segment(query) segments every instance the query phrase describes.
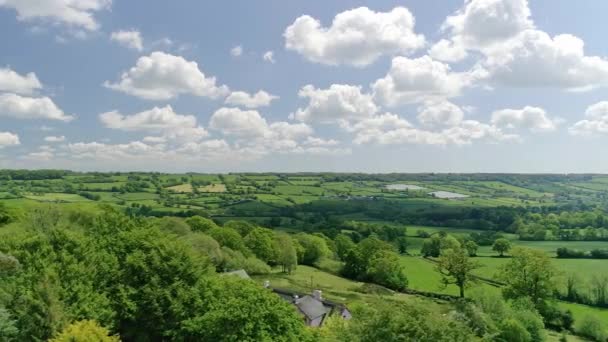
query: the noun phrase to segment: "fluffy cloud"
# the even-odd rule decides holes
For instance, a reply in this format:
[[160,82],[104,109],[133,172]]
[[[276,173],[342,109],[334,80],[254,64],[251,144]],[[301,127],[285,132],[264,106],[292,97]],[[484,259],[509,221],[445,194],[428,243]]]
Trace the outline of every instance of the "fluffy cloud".
[[492,142],[518,139],[517,135],[503,133],[499,128],[473,120],[467,120],[460,122],[457,126],[448,127],[438,131],[425,130],[415,127],[406,120],[399,117],[393,114],[388,113],[361,122],[349,129],[355,133],[354,144],[376,143],[381,145],[402,144],[415,144],[438,145],[442,146],[449,145],[466,145],[471,143],[476,140],[486,140]]
[[238,57],[242,55],[243,51],[243,49],[241,45],[240,45],[233,47],[230,51],[231,56],[236,57]]
[[13,8],[17,13],[17,19],[21,21],[43,20],[89,30],[97,30],[99,25],[93,16],[96,12],[109,8],[111,4],[112,0],[56,0],[36,1],[14,0],[0,0],[0,7]]
[[414,33],[415,19],[408,9],[403,7],[397,7],[389,12],[375,12],[364,6],[337,14],[330,27],[322,27],[320,21],[307,15],[298,17],[284,32],[286,48],[297,52],[310,61],[330,65],[346,64],[360,67],[371,64],[382,55],[407,54],[423,47],[425,43],[424,35]]
[[249,108],[253,108],[269,106],[272,101],[279,98],[278,96],[272,95],[262,90],[252,95],[242,91],[234,91],[226,98],[225,103],[230,105],[243,106]]
[[467,56],[466,50],[483,50],[494,46],[514,37],[524,30],[534,28],[534,24],[530,18],[531,14],[527,0],[471,0],[465,2],[464,7],[460,9],[452,16],[448,16],[442,26],[442,30],[449,32],[449,40],[445,39],[441,40],[431,48],[430,54],[437,59],[447,61],[459,61]]
[[552,131],[557,128],[558,120],[550,118],[544,109],[537,107],[526,106],[521,109],[504,109],[493,112],[491,120],[492,124],[503,127],[512,128],[526,128],[535,132]]
[[304,86],[299,92],[299,97],[308,99],[308,105],[304,108],[299,108],[294,115],[295,119],[305,122],[332,123],[346,123],[350,121],[357,121],[371,116],[377,112],[378,108],[374,103],[371,95],[367,94],[361,92],[361,87],[348,85],[333,84],[327,89],[319,89],[315,88],[311,85]]
[[273,64],[277,62],[276,61],[274,57],[274,52],[272,51],[266,51],[262,56],[264,61],[268,62]]
[[463,110],[455,104],[445,100],[433,101],[425,103],[422,107],[419,108],[418,121],[425,125],[431,126],[440,125],[446,125],[451,126],[459,124],[463,120],[464,114]]
[[134,49],[138,51],[143,51],[143,41],[140,32],[136,30],[119,30],[121,31],[112,32],[110,39],[128,48]]
[[268,124],[264,118],[256,110],[243,110],[236,108],[220,108],[210,117],[209,128],[220,131],[224,134],[240,137],[262,137],[268,133]]
[[588,107],[585,112],[587,119],[581,120],[577,122],[569,128],[569,132],[574,135],[588,136],[596,134],[604,134],[608,133],[608,101],[601,101]]
[[55,104],[50,98],[46,97],[36,98],[20,96],[20,95],[9,93],[0,94],[0,116],[6,116],[21,119],[43,119],[56,120],[68,122],[74,119],[74,117],[66,114],[60,109]]
[[199,140],[208,134],[204,128],[197,125],[197,119],[192,115],[183,115],[175,113],[172,107],[168,105],[164,107],[157,107],[131,115],[124,115],[117,111],[106,112],[99,115],[99,119],[105,126],[109,128],[127,131],[145,131],[162,133],[164,137],[156,137],[159,139],[178,139],[188,141],[194,141]]
[[147,56],[140,57],[135,66],[121,75],[121,80],[116,83],[104,82],[106,87],[145,99],[156,100],[168,100],[176,97],[181,94],[189,94],[213,98],[224,96],[228,93],[228,86],[217,86],[215,77],[206,77],[194,61],[188,61],[181,57],[157,51]]
[[110,159],[122,160],[137,159],[162,158],[165,154],[164,145],[161,144],[157,145],[148,144],[138,141],[135,141],[124,144],[109,144],[94,142],[86,143],[82,142],[67,144],[66,149],[70,156],[77,159],[86,158],[101,159],[105,160]]
[[393,58],[390,70],[385,77],[377,80],[372,86],[374,93],[374,98],[387,106],[391,107],[406,104],[457,96],[463,88],[471,85],[475,79],[475,75],[471,73],[452,72],[449,65],[435,60],[428,56],[424,56],[414,59],[403,57],[397,57]]
[[33,93],[37,90],[42,88],[42,85],[34,73],[31,72],[23,76],[17,73],[9,68],[0,68],[0,91],[12,92],[15,93],[28,95]]
[[547,33],[536,30],[526,30],[516,37],[502,44],[489,54],[483,64],[490,82],[516,87],[544,87],[563,88],[573,90],[587,90],[608,84],[608,61],[602,58],[594,56],[586,56],[584,52],[584,42],[577,37],[567,34],[558,35],[552,38]]
[[53,142],[51,143],[58,142],[62,142],[66,140],[65,136],[48,136],[43,139],[47,142]]
[[18,145],[20,145],[20,140],[18,135],[10,132],[0,132],[0,149],[4,147]]

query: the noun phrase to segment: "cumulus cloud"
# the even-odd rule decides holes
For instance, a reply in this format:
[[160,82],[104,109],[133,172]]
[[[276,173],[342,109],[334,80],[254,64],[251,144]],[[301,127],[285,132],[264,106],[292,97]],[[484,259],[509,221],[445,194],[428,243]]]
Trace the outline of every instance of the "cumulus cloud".
[[392,107],[407,104],[452,97],[459,95],[462,89],[473,84],[476,77],[474,73],[464,72],[453,72],[449,65],[435,60],[428,56],[423,56],[419,58],[412,59],[405,57],[393,57],[390,70],[385,77],[377,80],[372,86],[374,94],[374,99],[387,106]]
[[11,93],[7,93],[3,94],[0,94],[0,116],[5,116],[20,119],[41,119],[56,120],[68,122],[74,119],[75,116],[67,115],[59,108],[55,104],[50,98],[46,97],[36,98],[23,96]]
[[243,49],[241,45],[240,45],[233,47],[230,51],[231,56],[236,57],[238,57],[242,55],[243,51]]
[[27,95],[31,95],[37,90],[41,89],[42,85],[35,74],[36,73],[31,72],[25,75],[21,75],[7,67],[5,68],[0,68],[0,91],[10,92]]
[[258,111],[252,110],[242,110],[238,108],[220,108],[210,117],[209,128],[220,131],[225,134],[241,137],[261,137],[268,133],[268,124]]
[[461,60],[467,56],[467,50],[483,51],[514,37],[524,30],[534,28],[527,0],[470,0],[453,15],[448,16],[442,26],[443,31],[449,32],[449,39],[442,39],[431,48],[430,52],[433,57],[440,60],[453,62]]
[[441,100],[439,101],[431,101],[426,103],[421,107],[419,108],[419,112],[417,117],[419,122],[427,126],[444,125],[452,126],[460,123],[464,117],[464,113],[462,109],[456,105],[446,100]]
[[135,30],[122,30],[116,31],[111,33],[110,39],[116,42],[125,47],[139,51],[143,51],[143,40],[139,31]]
[[304,86],[299,92],[299,97],[308,99],[308,105],[304,108],[299,108],[293,115],[295,119],[305,122],[314,122],[327,124],[332,123],[343,123],[363,119],[369,117],[377,112],[378,108],[374,102],[371,95],[363,93],[361,87],[348,85],[334,84],[327,89],[318,89],[311,85]]
[[43,139],[47,142],[55,143],[56,142],[62,142],[66,140],[65,136],[48,136]]
[[465,120],[454,126],[449,127],[436,131],[421,129],[414,126],[404,119],[390,113],[386,113],[377,117],[363,121],[349,129],[356,133],[354,140],[355,144],[376,143],[382,145],[405,144],[414,144],[437,145],[443,146],[450,145],[466,145],[478,140],[483,140],[494,142],[508,140],[517,140],[518,136],[514,134],[506,134],[495,126],[486,124],[473,120]]
[[0,0],[0,7],[4,7],[14,9],[17,14],[17,19],[21,21],[29,21],[38,20],[51,22],[91,31],[99,29],[99,25],[94,16],[95,12],[110,8],[112,0],[58,0],[36,1],[12,0]]
[[192,115],[183,115],[175,113],[172,107],[168,105],[164,107],[157,107],[130,115],[124,115],[117,111],[106,112],[99,115],[100,121],[108,128],[126,131],[145,131],[163,133],[162,139],[179,139],[189,141],[195,141],[207,136],[207,132],[203,127],[198,126],[196,117]]
[[588,107],[585,112],[586,119],[581,120],[573,124],[569,129],[570,135],[589,136],[599,134],[608,134],[608,101],[601,101]]
[[272,101],[278,99],[279,97],[268,93],[262,90],[252,95],[246,92],[240,91],[234,91],[226,98],[225,103],[231,105],[239,106],[243,106],[249,108],[255,108],[269,106]]
[[262,56],[264,61],[268,62],[273,64],[277,62],[276,61],[274,57],[274,52],[272,51],[266,51]]
[[414,32],[415,18],[407,8],[397,7],[388,12],[375,12],[364,6],[337,14],[330,27],[323,27],[319,20],[307,15],[300,16],[284,32],[286,48],[297,52],[312,62],[330,65],[338,65],[345,64],[360,67],[369,65],[383,55],[408,54],[422,48],[425,44],[424,36]]
[[217,86],[215,77],[207,77],[199,68],[197,63],[193,61],[188,61],[182,57],[156,51],[147,56],[140,57],[135,66],[122,74],[119,82],[115,83],[105,82],[103,86],[145,99],[156,100],[168,100],[176,97],[181,94],[189,94],[212,98],[224,97],[229,91],[226,85]]
[[18,135],[10,132],[0,132],[0,149],[5,147],[10,146],[20,145],[20,140]]
[[528,106],[525,107],[521,109],[504,109],[493,112],[491,120],[492,124],[503,127],[512,128],[525,128],[535,132],[554,131],[557,127],[559,120],[550,118],[543,108]]
[[586,56],[584,50],[584,41],[572,35],[563,34],[551,37],[546,33],[538,30],[526,30],[516,37],[502,44],[493,51],[482,64],[487,73],[487,77],[490,82],[515,87],[540,87],[563,88],[573,90],[587,90],[608,85],[608,60],[595,56]]

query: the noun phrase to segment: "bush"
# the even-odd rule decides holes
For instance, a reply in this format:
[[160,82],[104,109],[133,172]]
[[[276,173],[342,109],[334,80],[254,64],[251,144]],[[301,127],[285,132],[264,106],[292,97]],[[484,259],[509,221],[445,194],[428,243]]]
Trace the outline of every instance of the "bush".
[[85,320],[83,321],[75,322],[66,327],[58,336],[50,340],[49,342],[118,342],[121,340],[116,336],[110,336],[109,330],[100,326],[97,322],[90,320]]
[[576,332],[582,336],[586,337],[594,341],[605,342],[608,338],[608,333],[605,326],[597,317],[588,315],[583,317],[576,326]]

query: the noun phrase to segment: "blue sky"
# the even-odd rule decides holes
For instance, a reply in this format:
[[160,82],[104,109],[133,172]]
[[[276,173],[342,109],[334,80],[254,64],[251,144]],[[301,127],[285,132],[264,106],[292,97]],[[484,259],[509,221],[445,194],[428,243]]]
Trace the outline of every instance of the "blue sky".
[[288,2],[284,1],[193,1],[55,0],[43,1],[0,0],[0,38],[3,44],[0,56],[0,168],[64,168],[78,170],[133,170],[222,172],[232,171],[481,172],[608,172],[608,161],[600,156],[608,141],[608,47],[603,36],[608,24],[604,19],[608,3],[555,0],[383,1]]

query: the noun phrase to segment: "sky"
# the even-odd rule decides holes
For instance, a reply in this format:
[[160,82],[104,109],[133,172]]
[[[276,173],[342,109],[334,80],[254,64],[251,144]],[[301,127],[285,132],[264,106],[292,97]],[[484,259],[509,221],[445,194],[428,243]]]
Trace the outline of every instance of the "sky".
[[608,46],[606,42],[608,1],[533,0],[288,1],[278,0],[239,1],[77,0],[0,0],[0,168],[52,168],[91,171],[233,172],[511,172],[534,173],[608,173],[608,159],[601,157],[608,144]]

